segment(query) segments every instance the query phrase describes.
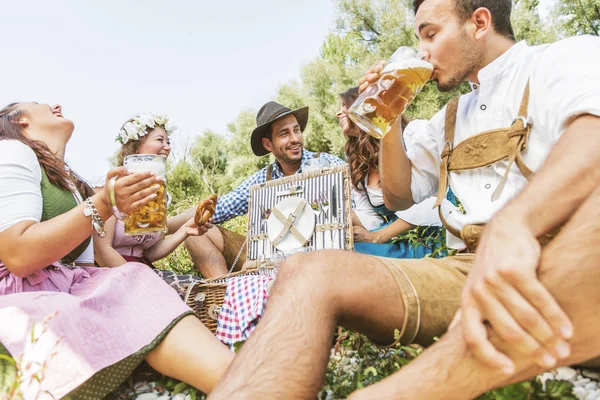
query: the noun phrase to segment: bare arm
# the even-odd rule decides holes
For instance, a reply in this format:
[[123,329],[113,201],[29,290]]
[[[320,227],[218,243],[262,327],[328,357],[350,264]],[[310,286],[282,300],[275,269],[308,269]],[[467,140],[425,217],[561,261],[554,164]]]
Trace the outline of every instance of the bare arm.
[[194,217],[196,210],[196,206],[192,206],[187,210],[173,217],[169,217],[167,223],[168,230],[167,235],[174,234],[184,224],[190,219]]
[[411,190],[411,175],[412,165],[405,151],[402,139],[402,132],[400,118],[386,136],[381,141],[379,157],[379,170],[382,190],[385,204],[388,209],[393,210],[405,210],[411,207],[414,203]]
[[94,256],[96,263],[102,267],[107,267],[111,268],[125,264],[126,262],[122,255],[117,252],[112,246],[116,227],[116,217],[112,216],[105,223],[106,236],[103,238],[99,238],[97,234],[94,237]]
[[[44,268],[60,259],[66,255],[92,234],[91,218],[85,216],[83,210],[87,207],[84,202],[73,209],[50,220],[42,222],[26,221],[18,223],[0,233],[0,258],[9,271],[20,277],[25,277]],[[149,202],[155,195],[157,188],[152,185],[159,179],[149,173],[136,173],[118,179],[115,188],[117,200],[117,205],[123,212],[129,212]],[[107,202],[106,192],[103,188],[99,193],[95,194],[92,199],[102,219],[105,220],[113,214]],[[109,172],[108,178],[121,174],[126,174],[126,169],[119,168]]]
[[390,241],[395,237],[406,231],[414,228],[415,226],[399,218],[391,224],[390,224],[378,231],[372,233],[376,235],[372,243],[386,243]]
[[149,261],[155,261],[164,258],[172,252],[184,241],[190,236],[200,236],[207,232],[208,229],[212,227],[212,224],[208,223],[199,227],[195,223],[193,216],[173,234],[161,240],[145,251],[144,254]]
[[[600,118],[587,115],[578,118],[570,124],[551,152],[545,163],[523,191],[492,219],[485,230],[462,296],[461,307],[464,335],[470,349],[477,357],[491,366],[510,370],[514,368],[512,361],[493,347],[488,340],[483,321],[488,320],[501,338],[512,343],[516,349],[535,358],[540,365],[546,368],[552,368],[557,360],[569,356],[568,341],[573,333],[572,323],[550,292],[540,282],[537,275],[542,250],[536,239],[567,221],[600,184]],[[547,354],[542,345],[552,343]]]

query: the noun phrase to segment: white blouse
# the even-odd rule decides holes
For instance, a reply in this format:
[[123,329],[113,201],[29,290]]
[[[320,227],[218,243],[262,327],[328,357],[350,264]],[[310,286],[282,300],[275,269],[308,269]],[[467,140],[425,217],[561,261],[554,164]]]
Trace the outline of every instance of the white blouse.
[[[373,186],[366,186],[367,192],[360,192],[353,188],[352,193],[352,199],[355,206],[354,211],[363,225],[368,230],[372,230],[381,227],[385,222],[381,216],[374,211],[373,206],[377,207],[384,204],[383,194],[381,189]],[[437,198],[432,197],[403,211],[399,211],[395,213],[399,218],[412,225],[418,226],[420,225],[427,226],[432,225],[437,226],[441,225],[437,209],[432,208]]]
[[[479,84],[472,84],[473,91],[460,97],[456,124],[455,145],[472,136],[491,129],[509,127],[517,115],[526,84],[530,79],[530,97],[528,115],[532,128],[527,148],[523,153],[525,164],[534,171],[538,171],[554,145],[570,122],[578,116],[585,114],[600,115],[600,38],[592,36],[580,36],[565,39],[550,45],[531,47],[524,42],[519,42],[479,72]],[[450,187],[464,206],[466,215],[449,209],[444,214],[453,226],[460,229],[467,224],[488,222],[494,214],[519,193],[527,183],[516,165],[511,167],[506,184],[498,200],[492,201],[491,197],[507,168],[507,161],[500,161],[488,167],[450,173],[449,178]],[[436,194],[438,187],[441,155],[444,145],[445,107],[429,121],[414,121],[407,126],[404,135],[411,137],[412,145],[406,149],[412,164],[412,181],[411,188],[414,201],[418,203]],[[465,247],[461,241],[449,234],[448,239],[449,246],[460,249]]]
[[[43,208],[43,201],[41,191],[42,174],[40,165],[33,150],[26,145],[16,140],[0,140],[0,232],[1,232],[18,223],[25,221],[31,221],[40,222]],[[93,263],[94,259],[93,248],[93,243],[91,243],[82,254],[77,258],[76,262]],[[74,194],[79,204],[80,199]]]

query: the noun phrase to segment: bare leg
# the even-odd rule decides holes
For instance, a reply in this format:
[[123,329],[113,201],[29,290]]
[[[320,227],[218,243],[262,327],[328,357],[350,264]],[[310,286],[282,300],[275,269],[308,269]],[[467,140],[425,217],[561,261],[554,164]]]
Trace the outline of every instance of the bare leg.
[[234,357],[234,353],[229,350],[194,316],[189,316],[184,318],[174,327],[160,344],[146,357],[146,361],[156,370],[163,374],[185,382],[206,393],[210,392],[223,375]]
[[[550,290],[573,322],[575,335],[571,342],[572,355],[563,365],[576,364],[600,355],[600,338],[597,333],[600,327],[597,317],[600,312],[600,293],[597,287],[600,277],[600,246],[600,190],[596,190],[565,226],[557,237],[543,250],[539,276],[541,280]],[[456,327],[416,360],[396,374],[377,384],[356,393],[351,399],[470,399],[490,389],[523,380],[540,373],[542,369],[520,354],[515,352],[508,343],[502,342],[490,330],[490,337],[497,346],[514,360],[518,371],[514,376],[508,377],[482,364],[470,354],[463,340],[462,327]]]
[[402,325],[404,307],[398,286],[385,266],[373,257],[342,251],[324,251],[302,255],[295,255],[284,263],[271,293],[271,297],[264,316],[253,335],[243,347],[236,362],[212,394],[210,399],[250,399],[273,398],[298,399],[315,398],[320,387],[330,352],[334,330],[338,322],[355,329],[360,326],[363,332],[381,343],[392,343],[394,330]]
[[204,278],[211,278],[223,275],[227,273],[228,269],[223,253],[224,246],[223,237],[219,229],[213,226],[205,235],[197,237],[189,237],[185,242],[186,247],[190,255],[195,266]]

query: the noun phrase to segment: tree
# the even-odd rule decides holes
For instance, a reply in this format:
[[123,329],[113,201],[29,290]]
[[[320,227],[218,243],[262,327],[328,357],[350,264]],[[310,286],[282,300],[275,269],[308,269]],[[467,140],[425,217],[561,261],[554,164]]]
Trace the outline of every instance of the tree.
[[177,203],[193,196],[199,196],[204,197],[207,191],[206,187],[203,182],[200,174],[185,160],[181,160],[168,172],[167,177],[169,189],[169,193],[171,194],[173,204]]
[[600,0],[558,0],[553,9],[552,15],[558,26],[561,32],[561,36],[570,36],[586,34],[592,34],[598,36],[600,33]]
[[222,136],[211,131],[206,131],[204,134],[198,137],[190,152],[190,160],[193,170],[199,177],[203,183],[205,190],[202,194],[203,196],[212,193],[221,193],[220,190],[226,183],[223,177],[226,173],[227,159],[226,139]]
[[539,12],[539,0],[516,0],[514,3],[511,21],[514,29],[517,41],[526,40],[529,45],[533,45],[545,43],[550,43],[556,40],[556,32],[551,29],[549,25],[545,24],[540,17]]

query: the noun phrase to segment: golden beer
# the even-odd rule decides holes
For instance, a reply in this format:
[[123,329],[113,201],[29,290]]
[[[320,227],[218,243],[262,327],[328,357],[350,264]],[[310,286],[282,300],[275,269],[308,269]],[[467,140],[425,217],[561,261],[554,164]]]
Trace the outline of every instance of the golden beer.
[[130,172],[138,172],[153,171],[164,180],[158,183],[160,186],[157,192],[157,196],[147,204],[127,215],[123,221],[126,235],[136,235],[159,232],[167,233],[167,203],[166,198],[167,194],[166,189],[166,156],[143,154],[138,154],[125,157],[124,164]]
[[397,121],[431,77],[433,72],[433,66],[426,61],[415,57],[416,51],[410,48],[400,48],[392,57],[381,73],[378,81],[372,84],[361,94],[348,111],[348,115],[353,122],[363,130],[377,138],[383,138]]

